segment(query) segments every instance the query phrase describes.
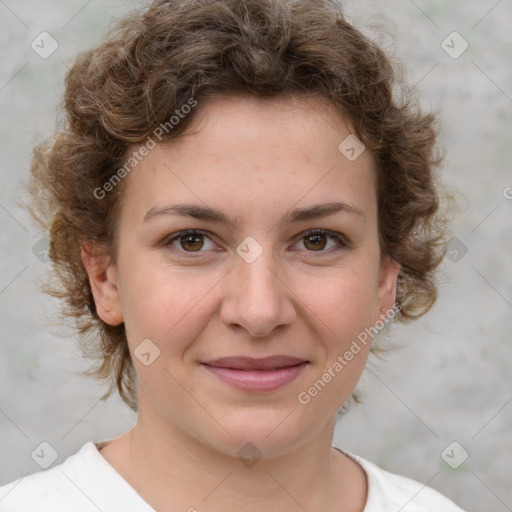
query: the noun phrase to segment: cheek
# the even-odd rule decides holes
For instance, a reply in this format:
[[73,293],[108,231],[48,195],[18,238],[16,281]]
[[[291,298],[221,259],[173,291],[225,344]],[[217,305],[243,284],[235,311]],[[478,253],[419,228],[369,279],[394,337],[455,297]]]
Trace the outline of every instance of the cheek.
[[166,265],[145,264],[134,257],[125,258],[123,286],[121,292],[121,303],[129,340],[133,346],[140,340],[148,338],[154,341],[159,347],[179,351],[203,328],[211,307],[206,291],[212,289],[217,281],[213,276],[202,275],[189,268],[179,269]]
[[[222,280],[223,271],[189,266],[178,267],[164,261],[153,253],[138,253],[124,249],[119,256],[121,305],[130,344],[134,346],[147,338],[154,340],[158,346],[174,352],[182,352],[194,337],[205,329],[215,311],[222,304],[222,297],[215,289]],[[316,324],[314,331],[325,333],[324,343],[329,344],[331,350],[341,349],[363,330],[372,325],[376,288],[374,263],[365,252],[361,251],[357,254],[349,255],[340,265],[330,268],[290,269],[285,280],[293,291],[287,299],[294,302],[302,321]]]
[[320,323],[324,323],[324,329],[331,334],[330,338],[336,344],[356,335],[363,329],[373,324],[373,314],[377,288],[374,268],[370,265],[366,265],[362,259],[359,265],[348,265],[343,268],[334,269],[327,274],[307,277],[296,282],[297,294],[305,305],[309,316],[313,313]]
[[375,281],[372,277],[371,268],[366,271],[362,268],[341,273],[323,286],[323,292],[317,295],[316,311],[321,320],[321,327],[324,334],[323,339],[324,353],[321,359],[318,378],[324,382],[328,382],[328,389],[324,398],[328,403],[335,402],[338,407],[346,400],[357,383],[366,365],[372,339],[368,333],[373,324],[373,315],[375,296]]

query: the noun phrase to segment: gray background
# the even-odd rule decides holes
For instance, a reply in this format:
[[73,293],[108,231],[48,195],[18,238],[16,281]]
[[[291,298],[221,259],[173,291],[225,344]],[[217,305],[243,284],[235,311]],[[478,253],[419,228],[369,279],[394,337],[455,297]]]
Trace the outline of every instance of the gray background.
[[[393,327],[392,342],[405,348],[388,355],[388,361],[371,364],[361,383],[366,403],[352,409],[337,425],[335,444],[393,471],[421,481],[441,491],[469,511],[512,511],[512,389],[510,378],[512,363],[512,227],[512,180],[512,66],[510,62],[512,1],[449,2],[436,0],[349,1],[345,2],[348,18],[374,38],[374,25],[386,31],[379,42],[405,64],[407,82],[421,90],[421,104],[442,114],[442,144],[447,154],[444,166],[444,181],[459,192],[462,211],[454,224],[453,261],[445,259],[438,303],[428,315],[414,324]],[[0,71],[1,136],[0,169],[0,218],[1,232],[0,307],[2,334],[0,349],[0,485],[39,469],[30,454],[44,440],[58,451],[57,465],[89,440],[100,440],[117,436],[132,426],[136,416],[117,398],[98,401],[103,388],[93,380],[74,373],[87,367],[73,341],[59,337],[67,331],[57,323],[57,302],[39,293],[38,286],[48,266],[33,250],[41,237],[20,205],[21,184],[28,174],[31,146],[55,128],[55,114],[66,69],[77,52],[99,42],[114,17],[121,16],[139,3],[107,0],[29,1],[0,0],[0,41],[2,49]],[[43,30],[48,32],[60,43],[56,52],[44,60],[31,49],[31,43]],[[446,54],[440,43],[455,30],[470,44],[468,50],[455,59]],[[469,453],[469,458],[455,470],[449,467],[440,454],[455,440]],[[448,450],[453,465],[459,459],[462,449]],[[448,39],[453,52],[461,48],[459,41]]]

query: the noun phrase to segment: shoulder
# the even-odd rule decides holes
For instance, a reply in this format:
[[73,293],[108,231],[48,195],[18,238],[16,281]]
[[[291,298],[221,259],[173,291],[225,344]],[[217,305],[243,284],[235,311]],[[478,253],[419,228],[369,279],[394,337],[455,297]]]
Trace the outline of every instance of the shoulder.
[[84,444],[78,452],[70,456],[62,463],[50,469],[27,475],[0,487],[0,511],[5,512],[57,512],[69,510],[69,505],[73,505],[74,510],[84,512],[91,510],[97,512],[97,508],[88,496],[88,475],[94,472],[97,466],[94,461],[94,451],[97,451],[95,445],[91,441]]
[[87,465],[88,454],[91,443],[86,443],[78,452],[70,456],[62,463],[50,469],[27,475],[0,487],[0,511],[5,512],[43,512],[52,510],[59,511],[61,503],[76,503],[78,489],[75,484],[77,467]]
[[46,470],[26,476],[0,487],[0,512],[6,512],[83,512],[96,512],[100,510],[106,512],[155,512],[116,471],[99,452],[102,445],[113,439],[96,442],[90,441],[84,444],[79,451],[71,455],[61,464]]
[[422,483],[403,476],[386,471],[375,464],[359,456],[347,452],[343,452],[361,465],[368,477],[368,499],[364,512],[378,512],[384,510],[400,510],[404,512],[465,512],[449,499],[434,489]]

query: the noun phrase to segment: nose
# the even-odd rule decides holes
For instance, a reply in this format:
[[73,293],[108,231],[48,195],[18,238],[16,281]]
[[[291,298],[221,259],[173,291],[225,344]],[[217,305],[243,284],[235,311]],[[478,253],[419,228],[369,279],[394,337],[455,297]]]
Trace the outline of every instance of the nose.
[[293,299],[294,295],[283,272],[278,270],[281,266],[275,259],[271,249],[267,246],[255,261],[249,262],[235,254],[234,268],[227,276],[224,284],[225,290],[220,314],[223,322],[231,328],[244,329],[253,337],[266,337],[279,327],[290,325],[296,317],[296,310]]

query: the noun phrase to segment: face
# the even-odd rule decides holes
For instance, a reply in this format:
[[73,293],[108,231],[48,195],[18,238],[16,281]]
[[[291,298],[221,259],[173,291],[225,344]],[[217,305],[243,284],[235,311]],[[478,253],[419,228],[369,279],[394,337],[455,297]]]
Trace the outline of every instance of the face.
[[333,425],[336,413],[352,392],[364,368],[370,345],[359,343],[350,360],[345,355],[359,335],[394,305],[398,266],[381,258],[378,244],[376,178],[371,156],[367,150],[352,162],[337,148],[351,132],[343,117],[318,100],[232,97],[200,104],[195,134],[155,147],[126,179],[118,227],[119,245],[116,266],[87,265],[100,317],[109,324],[125,323],[129,345],[138,378],[139,416],[146,415],[159,424],[181,429],[200,442],[219,451],[235,455],[246,442],[251,442],[268,456],[279,456],[309,441]]

